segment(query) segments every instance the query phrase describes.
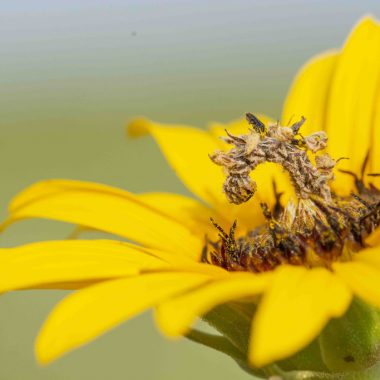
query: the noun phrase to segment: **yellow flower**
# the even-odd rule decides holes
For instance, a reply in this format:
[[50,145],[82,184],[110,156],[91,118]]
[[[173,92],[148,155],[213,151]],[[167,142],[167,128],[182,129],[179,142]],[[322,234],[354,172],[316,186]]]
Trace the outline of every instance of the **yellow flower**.
[[[169,163],[183,182],[201,201],[174,194],[152,193],[137,195],[104,185],[68,180],[53,180],[37,183],[19,194],[10,204],[10,215],[4,226],[19,220],[30,218],[45,218],[77,224],[126,238],[140,245],[108,240],[49,241],[3,250],[0,256],[0,291],[33,288],[70,288],[78,290],[67,297],[54,309],[42,329],[35,346],[38,362],[47,363],[86,343],[146,309],[155,307],[155,318],[160,329],[169,337],[179,337],[189,332],[195,320],[220,304],[239,300],[254,299],[258,306],[254,315],[249,343],[249,363],[258,367],[286,358],[298,352],[314,340],[330,319],[344,315],[355,295],[374,307],[380,307],[380,234],[378,229],[370,235],[368,244],[358,252],[343,255],[329,261],[328,265],[312,265],[308,260],[301,265],[277,264],[262,273],[232,269],[223,265],[212,265],[202,252],[207,246],[205,239],[215,242],[218,238],[218,230],[209,222],[210,216],[219,224],[221,231],[228,230],[237,219],[237,237],[243,237],[256,228],[267,223],[258,204],[276,205],[276,195],[272,189],[272,178],[277,185],[277,192],[286,194],[285,201],[293,196],[290,183],[280,168],[274,165],[263,165],[255,169],[254,176],[258,190],[250,202],[240,206],[230,204],[221,190],[226,175],[209,159],[209,155],[228,146],[218,138],[226,127],[231,135],[247,134],[247,122],[242,120],[226,125],[212,124],[208,132],[185,126],[160,124],[139,118],[130,124],[129,133],[133,136],[149,134],[156,140]],[[336,160],[344,156],[351,159],[339,162],[339,167],[357,174],[359,183],[361,167],[369,150],[368,173],[380,173],[380,26],[371,19],[366,17],[353,31],[342,50],[323,54],[307,63],[295,80],[285,102],[282,123],[286,126],[292,117],[295,122],[305,115],[306,121],[301,131],[304,136],[322,129],[329,137],[328,153]],[[335,192],[340,194],[354,192],[352,176],[336,171]],[[228,249],[227,237],[222,237],[215,250]],[[271,120],[258,116],[267,126]]]

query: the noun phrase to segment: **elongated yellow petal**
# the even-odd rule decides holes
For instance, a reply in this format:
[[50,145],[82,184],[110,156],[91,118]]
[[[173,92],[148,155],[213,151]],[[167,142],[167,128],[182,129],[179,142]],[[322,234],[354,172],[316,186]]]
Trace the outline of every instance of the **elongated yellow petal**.
[[225,197],[222,191],[222,184],[224,180],[223,171],[211,161],[208,155],[221,148],[217,141],[206,132],[196,128],[176,125],[166,125],[152,122],[145,119],[136,119],[129,124],[128,131],[131,136],[141,136],[149,133],[155,139],[169,163],[182,181],[195,195],[212,205],[219,204],[220,202],[225,203]]
[[137,195],[143,202],[148,204],[159,211],[176,219],[196,235],[204,242],[205,236],[212,241],[218,240],[218,235],[219,231],[214,227],[210,220],[212,218],[217,221],[219,225],[227,231],[232,225],[234,220],[238,220],[238,225],[236,233],[239,237],[264,221],[261,209],[257,201],[249,206],[251,207],[238,207],[234,205],[226,204],[214,209],[207,206],[194,199],[175,194],[165,193],[147,193]]
[[18,289],[47,286],[59,287],[59,283],[67,286],[91,280],[96,281],[138,274],[142,270],[164,268],[169,265],[157,258],[146,253],[139,247],[130,244],[108,240],[67,240],[65,241],[50,241],[34,243],[13,248],[6,248],[0,249],[0,292]]
[[77,189],[88,190],[94,192],[99,192],[113,195],[123,197],[125,194],[130,195],[129,193],[122,189],[101,184],[75,180],[55,179],[50,179],[37,182],[28,187],[22,191],[12,199],[9,205],[9,212],[12,213],[16,212],[20,209],[27,207],[29,203],[33,203],[41,199],[52,196],[71,189]]
[[377,228],[373,233],[369,235],[369,236],[365,241],[368,245],[372,247],[376,247],[380,246],[380,228]]
[[146,246],[170,251],[180,255],[186,255],[195,259],[200,256],[203,242],[184,226],[172,218],[159,212],[128,192],[103,185],[77,181],[61,180],[52,180],[38,183],[27,189],[15,198],[10,207],[10,217],[6,224],[25,218],[44,218],[58,220],[86,226],[125,237]]
[[281,199],[282,204],[285,205],[294,194],[294,190],[291,184],[290,178],[287,172],[279,165],[272,163],[267,163],[260,165],[252,172],[251,176],[257,184],[257,191],[254,196],[254,201],[252,204],[256,203],[255,207],[260,213],[261,211],[260,203],[264,202],[270,205],[274,205],[276,201],[276,194],[282,194]]
[[[337,61],[331,86],[328,109],[326,120],[326,130],[329,136],[329,151],[335,158],[344,157],[350,157],[349,161],[342,163],[342,168],[347,167],[358,174],[365,157],[372,143],[375,111],[379,106],[378,98],[380,75],[380,26],[369,17],[360,22],[350,35]],[[348,180],[353,181],[348,177],[337,173],[338,185],[346,185]],[[370,158],[378,161],[378,156]]]
[[310,60],[300,71],[294,80],[284,103],[282,118],[282,124],[287,125],[291,122],[299,121],[303,115],[306,120],[300,132],[305,135],[324,129],[329,97],[329,92],[332,78],[338,56],[338,52],[327,52]]
[[342,263],[334,263],[333,268],[337,275],[344,280],[347,285],[351,288],[353,293],[368,303],[380,308],[380,270],[379,266],[369,263],[361,261]]
[[[380,154],[380,80],[377,87],[377,92],[374,103],[374,108],[373,127],[371,145],[371,159],[369,163],[369,169],[368,167],[370,173],[380,173],[380,158],[379,160]],[[375,183],[377,187],[380,187],[380,177],[372,177],[371,182]]]
[[143,202],[163,213],[168,215],[182,224],[188,227],[195,234],[204,239],[204,235],[216,237],[217,231],[212,225],[210,218],[218,219],[217,213],[210,208],[196,200],[185,196],[172,193],[144,193],[137,196],[144,201]]
[[121,323],[143,311],[163,301],[168,298],[208,281],[208,276],[192,273],[162,273],[158,274],[149,274],[131,278],[104,282],[79,291],[65,298],[51,313],[41,331],[36,343],[36,353],[38,361],[43,364],[48,363],[67,352],[85,344]]
[[178,255],[177,253],[169,252],[168,251],[144,247],[143,250],[149,254],[163,261],[173,265],[187,265],[196,263],[191,257],[184,255]]
[[358,262],[367,263],[368,265],[376,267],[380,269],[380,246],[376,246],[378,247],[368,248],[363,250],[355,254],[352,259],[353,261]]
[[170,337],[177,337],[185,334],[190,328],[196,318],[201,316],[219,304],[244,298],[254,296],[261,293],[268,285],[272,276],[268,275],[256,275],[248,273],[231,273],[227,278],[221,279],[179,296],[159,305],[156,311],[156,321],[163,332]]
[[283,266],[277,270],[271,286],[264,295],[255,315],[253,324],[249,358],[252,363],[259,367],[284,358],[294,354],[311,342],[323,328],[330,318],[338,317],[344,314],[351,301],[351,293],[341,280],[325,269],[319,268],[310,270],[300,267]]
[[205,236],[212,241],[217,241],[219,231],[214,227],[210,220],[212,218],[227,231],[232,226],[234,219],[238,220],[237,235],[239,236],[263,222],[264,219],[258,201],[248,207],[238,207],[226,204],[217,209],[212,209],[196,200],[180,195],[168,193],[144,193],[138,195],[143,201],[159,211],[170,216],[177,220],[195,234],[204,242]]
[[200,274],[204,274],[210,276],[214,279],[222,279],[228,277],[231,273],[226,270],[217,266],[204,263],[185,263],[182,265],[174,265],[166,267],[155,269],[149,270],[149,273],[158,272],[184,272],[191,273],[189,272]]

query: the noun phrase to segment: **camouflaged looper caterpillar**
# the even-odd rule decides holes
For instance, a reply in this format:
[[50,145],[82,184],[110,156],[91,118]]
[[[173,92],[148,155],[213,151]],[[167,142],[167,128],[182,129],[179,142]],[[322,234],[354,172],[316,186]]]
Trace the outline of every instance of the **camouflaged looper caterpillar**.
[[[365,246],[364,240],[380,223],[380,190],[372,184],[365,185],[363,178],[368,160],[368,154],[363,164],[361,177],[343,170],[355,178],[356,192],[347,197],[342,197],[332,192],[329,184],[334,178],[333,170],[340,159],[335,160],[326,153],[321,153],[327,146],[328,136],[322,131],[303,137],[300,133],[304,118],[290,126],[282,126],[278,123],[266,125],[249,112],[246,116],[250,127],[246,135],[234,136],[226,132],[228,136],[221,138],[233,147],[228,152],[218,151],[210,156],[211,160],[224,168],[226,178],[223,189],[229,201],[235,204],[247,202],[254,194],[257,188],[256,184],[250,175],[258,165],[268,162],[279,164],[288,172],[297,197],[296,202],[290,201],[284,208],[279,202],[272,211],[265,203],[261,205],[266,221],[265,225],[254,229],[245,236],[235,238],[236,221],[227,234],[213,219],[213,224],[219,231],[220,239],[216,242],[207,242],[202,260],[230,270],[261,272],[271,270],[283,263],[309,266],[329,266],[333,261],[350,259],[353,254]],[[315,165],[310,161],[310,156],[314,156]]]

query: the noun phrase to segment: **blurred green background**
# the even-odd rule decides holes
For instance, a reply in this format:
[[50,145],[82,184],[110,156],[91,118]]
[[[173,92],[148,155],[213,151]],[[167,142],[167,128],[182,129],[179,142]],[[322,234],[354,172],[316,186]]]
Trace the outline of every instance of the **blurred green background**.
[[[37,180],[60,177],[96,181],[126,188],[135,192],[159,190],[186,193],[185,189],[168,167],[154,143],[148,138],[135,141],[126,140],[124,128],[127,120],[137,115],[144,115],[161,122],[177,122],[204,127],[210,121],[229,121],[248,111],[267,113],[275,118],[280,117],[282,103],[292,78],[300,66],[315,53],[341,45],[352,26],[363,15],[369,13],[380,17],[380,3],[376,1],[285,1],[280,0],[254,1],[99,1],[94,0],[60,1],[0,1],[0,118],[1,214],[5,216],[7,203],[17,191]],[[0,299],[0,380],[49,379],[111,379],[248,379],[232,361],[218,354],[184,340],[174,343],[164,340],[155,329],[149,314],[137,318],[47,368],[38,368],[33,358],[33,341],[48,311],[65,293],[54,291],[34,292],[30,291],[4,295]],[[0,237],[2,247],[43,239],[64,238],[72,231],[72,226],[34,220],[14,226]]]

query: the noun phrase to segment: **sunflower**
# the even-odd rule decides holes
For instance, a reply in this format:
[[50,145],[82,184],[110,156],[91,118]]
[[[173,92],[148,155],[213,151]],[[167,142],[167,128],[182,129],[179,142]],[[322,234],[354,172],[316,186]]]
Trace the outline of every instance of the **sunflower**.
[[[313,349],[313,343],[331,320],[348,314],[355,306],[380,308],[380,203],[380,192],[376,186],[380,165],[380,27],[372,18],[364,18],[354,29],[341,50],[324,53],[308,62],[295,79],[285,102],[281,124],[259,114],[226,124],[213,123],[207,131],[186,126],[161,124],[141,118],[133,120],[128,127],[129,136],[152,135],[180,179],[199,200],[169,193],[132,194],[124,190],[88,182],[65,180],[50,180],[36,183],[16,196],[11,203],[4,227],[23,219],[42,218],[62,221],[120,236],[131,241],[93,240],[45,241],[2,250],[0,257],[0,288],[1,292],[32,288],[55,288],[76,289],[53,309],[37,338],[36,353],[39,363],[46,364],[86,343],[146,309],[154,308],[156,321],[163,334],[173,338],[188,335],[191,339],[216,347],[232,356],[243,365],[245,353],[250,367],[261,368]],[[353,351],[339,357],[338,365],[323,354],[318,354],[327,370],[344,370],[359,360]],[[191,329],[197,317],[202,317],[220,331],[224,336],[211,336]],[[336,346],[336,357],[346,349]]]

